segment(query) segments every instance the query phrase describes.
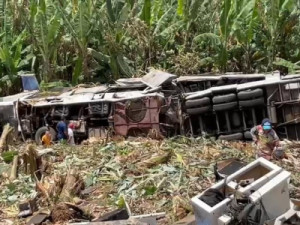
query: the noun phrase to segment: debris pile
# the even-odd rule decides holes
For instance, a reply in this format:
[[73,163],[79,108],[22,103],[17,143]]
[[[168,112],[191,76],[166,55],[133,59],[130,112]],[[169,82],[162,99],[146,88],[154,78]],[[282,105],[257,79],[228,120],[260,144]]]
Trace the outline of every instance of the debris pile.
[[[58,224],[86,221],[96,221],[104,215],[117,209],[125,208],[131,218],[140,215],[166,212],[165,216],[159,219],[158,224],[170,224],[192,213],[193,209],[190,203],[190,199],[208,188],[215,182],[214,166],[218,160],[233,158],[237,158],[247,162],[253,161],[254,155],[252,146],[248,143],[237,142],[215,141],[214,139],[190,138],[178,136],[170,139],[158,140],[147,138],[129,138],[125,141],[123,138],[113,137],[106,140],[86,142],[82,145],[73,147],[61,144],[54,145],[51,149],[41,149],[41,147],[30,144],[22,145],[17,148],[9,147],[19,154],[14,153],[12,159],[5,162],[3,156],[0,163],[0,210],[0,221],[10,221],[14,223],[25,224],[30,220],[47,221]],[[20,205],[33,200],[37,207],[19,207]],[[288,161],[281,163],[292,170],[298,168]],[[291,180],[296,187],[299,181],[296,174]],[[12,165],[17,163],[17,173]],[[296,152],[289,151],[295,157]],[[27,215],[23,212],[27,210]]]
[[227,172],[231,171],[225,178],[214,184],[208,189],[192,198],[192,203],[195,214],[195,219],[197,224],[217,225],[224,224],[246,224],[250,223],[271,225],[298,224],[300,220],[299,200],[292,199],[289,190],[289,182],[291,173],[285,170],[281,167],[263,158],[259,158],[243,167],[239,165],[237,160],[225,160],[224,163],[227,164],[222,170]]

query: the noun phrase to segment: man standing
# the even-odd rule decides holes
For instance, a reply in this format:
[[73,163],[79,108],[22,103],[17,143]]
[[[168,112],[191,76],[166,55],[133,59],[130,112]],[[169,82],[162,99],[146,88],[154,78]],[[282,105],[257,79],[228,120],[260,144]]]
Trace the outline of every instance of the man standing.
[[279,145],[279,139],[275,131],[272,129],[271,122],[268,118],[267,118],[263,120],[261,125],[256,126],[252,128],[250,132],[252,136],[252,138],[255,143],[257,147],[257,157],[263,157],[269,160],[272,159],[273,152]]
[[50,147],[52,138],[50,132],[47,130],[43,136],[42,139],[42,145],[45,147]]
[[75,125],[74,123],[70,123],[68,129],[68,142],[71,146],[75,146],[74,135],[73,129],[74,130],[75,129]]
[[58,136],[57,136],[59,141],[67,140],[68,133],[67,132],[67,127],[66,123],[65,118],[61,118],[63,119],[57,124],[56,128],[58,132]]

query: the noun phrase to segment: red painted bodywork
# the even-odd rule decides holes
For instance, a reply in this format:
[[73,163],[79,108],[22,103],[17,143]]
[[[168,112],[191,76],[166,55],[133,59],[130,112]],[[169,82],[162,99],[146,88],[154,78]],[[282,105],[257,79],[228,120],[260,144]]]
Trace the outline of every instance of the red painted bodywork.
[[113,118],[114,124],[114,129],[116,134],[120,135],[127,136],[128,133],[130,129],[137,129],[142,131],[146,131],[152,129],[159,131],[159,119],[160,107],[161,105],[158,97],[144,97],[143,100],[146,106],[146,113],[144,119],[141,121],[137,123],[130,120],[126,114],[126,102],[119,102],[115,104],[115,109]]

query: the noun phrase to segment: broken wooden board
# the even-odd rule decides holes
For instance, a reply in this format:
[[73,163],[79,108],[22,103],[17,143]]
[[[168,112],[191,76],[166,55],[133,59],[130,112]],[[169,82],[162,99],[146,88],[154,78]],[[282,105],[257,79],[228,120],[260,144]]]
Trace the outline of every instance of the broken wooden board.
[[44,155],[50,154],[51,153],[52,154],[57,153],[55,152],[57,151],[52,148],[45,148],[47,149],[38,150],[37,153],[38,157],[40,157]]
[[29,221],[25,224],[28,225],[38,225],[45,221],[49,216],[49,214],[41,213],[39,213],[31,217]]
[[128,213],[126,209],[117,209],[119,210],[115,210],[106,214],[95,220],[93,221],[96,222],[112,221],[125,220],[129,219],[129,217]]

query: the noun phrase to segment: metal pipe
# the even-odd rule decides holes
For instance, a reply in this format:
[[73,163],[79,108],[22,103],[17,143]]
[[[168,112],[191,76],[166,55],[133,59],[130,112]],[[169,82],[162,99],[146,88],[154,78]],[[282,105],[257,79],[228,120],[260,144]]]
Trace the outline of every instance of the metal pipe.
[[[31,135],[31,139],[33,139],[33,131],[32,133],[33,129],[33,124],[32,117],[33,111],[33,107],[34,106],[30,105],[31,109],[30,110],[30,118],[31,116],[30,121],[30,127]],[[36,109],[35,112],[36,114]]]
[[231,132],[231,127],[229,117],[228,111],[226,111],[225,114],[226,120],[226,124],[229,132]]
[[289,93],[290,97],[289,95],[291,101],[292,99],[292,94],[290,86],[290,83],[288,83],[289,91]]
[[247,128],[245,116],[245,111],[242,111],[242,115],[244,130],[248,129]]
[[296,124],[300,122],[300,118],[297,118],[290,120],[286,122],[282,123],[276,126],[279,127],[284,126],[290,124]]
[[271,98],[276,94],[276,91],[277,93],[279,89],[277,88],[267,99],[267,105],[271,104],[270,103]]
[[251,110],[252,114],[252,118],[253,118],[254,125],[257,125],[257,121],[256,117],[255,110],[253,107]]
[[280,102],[276,102],[273,104],[277,105],[290,104],[296,104],[300,102],[300,98],[299,100],[284,101]]
[[189,123],[192,136],[194,137],[193,127],[192,124],[191,117],[189,117]]
[[277,123],[278,122],[277,118],[276,109],[274,102],[271,102],[270,112],[271,120],[273,123]]
[[267,117],[265,107],[263,110],[263,118],[266,118]]
[[20,126],[20,131],[22,138],[24,142],[26,141],[25,138],[23,131],[22,126],[19,115],[19,111],[18,113],[19,109],[19,98],[16,103],[16,114],[18,122],[18,126]]
[[220,128],[218,115],[216,112],[215,116],[216,114],[216,119],[217,131],[218,135],[220,132]]
[[180,97],[179,96],[177,104],[178,106],[178,112],[177,110],[179,120],[180,132],[181,135],[184,135],[185,134],[184,123],[182,112],[182,100],[184,100]]
[[[278,92],[278,87],[267,99],[267,103],[268,117],[270,117],[271,121],[274,123],[276,122],[273,122],[272,113],[270,106],[270,101],[273,96]],[[277,118],[274,118],[274,121],[277,121]],[[276,107],[275,109],[275,116],[276,114]],[[281,95],[280,96],[281,98]]]
[[279,83],[279,87],[280,97],[281,103],[283,101],[282,90],[281,89],[281,85]]
[[286,134],[286,138],[289,139],[288,130],[287,132],[287,127],[284,127],[285,132]]
[[203,123],[202,116],[199,116],[199,123],[200,129],[200,133],[201,137],[203,132],[204,132],[204,128]]

